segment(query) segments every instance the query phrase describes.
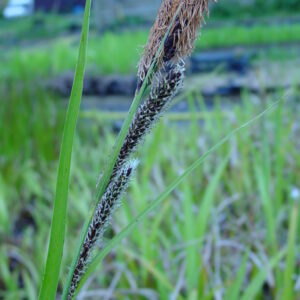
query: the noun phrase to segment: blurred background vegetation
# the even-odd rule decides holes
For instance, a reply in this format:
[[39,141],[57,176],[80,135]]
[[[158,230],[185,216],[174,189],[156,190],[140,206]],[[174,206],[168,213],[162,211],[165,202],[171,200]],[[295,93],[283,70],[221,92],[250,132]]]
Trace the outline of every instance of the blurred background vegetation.
[[[211,6],[210,16],[203,28],[192,57],[187,60],[187,76],[184,90],[175,100],[173,106],[139,151],[140,167],[121,208],[116,214],[107,238],[118,232],[140,212],[175,178],[190,164],[231,131],[259,113],[276,100],[283,99],[278,108],[233,138],[210,158],[145,221],[105,261],[80,295],[79,299],[300,299],[300,276],[299,237],[295,234],[300,228],[297,212],[300,195],[300,125],[299,120],[300,2],[296,0],[221,0]],[[53,1],[9,0],[0,2],[0,250],[0,299],[36,299],[45,261],[63,122],[77,57],[84,0]],[[133,96],[136,83],[136,66],[160,1],[116,1],[94,0],[84,92],[73,157],[66,248],[63,262],[65,271],[70,264],[75,244],[92,202],[98,175],[105,163]],[[61,276],[60,291],[65,278],[66,272]]]

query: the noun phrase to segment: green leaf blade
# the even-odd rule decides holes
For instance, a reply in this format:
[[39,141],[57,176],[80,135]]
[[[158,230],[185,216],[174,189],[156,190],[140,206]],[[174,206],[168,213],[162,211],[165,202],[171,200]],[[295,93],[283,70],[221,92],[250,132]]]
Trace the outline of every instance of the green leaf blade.
[[286,249],[283,249],[270,259],[269,264],[262,268],[253,279],[245,291],[241,299],[242,300],[251,300],[255,299],[255,298],[261,289],[267,277],[269,272],[277,266],[280,261],[285,255],[286,253]]
[[286,264],[284,275],[284,287],[282,299],[289,300],[290,300],[294,299],[293,290],[293,276],[296,266],[296,251],[297,233],[297,229],[299,209],[298,204],[295,204],[292,209],[290,220],[289,228],[288,241],[287,249]]
[[63,250],[65,234],[66,220],[68,193],[71,161],[73,143],[82,94],[84,73],[85,71],[87,46],[90,14],[91,0],[87,0],[86,5],[81,38],[78,58],[73,85],[66,117],[61,147],[55,196],[53,214],[51,225],[49,245],[45,271],[39,296],[39,300],[44,300],[55,299],[56,292],[59,279]]

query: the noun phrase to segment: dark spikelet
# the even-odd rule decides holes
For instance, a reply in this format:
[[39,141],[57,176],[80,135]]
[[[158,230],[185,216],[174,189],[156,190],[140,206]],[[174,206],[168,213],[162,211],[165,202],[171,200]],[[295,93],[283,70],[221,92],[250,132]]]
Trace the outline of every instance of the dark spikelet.
[[131,177],[133,172],[137,166],[137,161],[131,161],[121,168],[121,170],[116,176],[115,180],[111,181],[105,193],[98,204],[93,218],[88,230],[88,232],[83,244],[79,258],[73,276],[68,296],[68,300],[71,300],[74,295],[76,289],[84,273],[89,259],[92,252],[95,247],[100,240],[109,222],[114,211],[118,206],[120,202],[120,197],[125,191],[128,186]]
[[175,65],[167,66],[163,72],[159,72],[154,79],[153,87],[149,97],[138,109],[130,127],[116,162],[111,176],[111,180],[115,177],[119,169],[124,165],[131,154],[135,151],[137,147],[144,139],[146,135],[156,123],[159,118],[178,91],[181,88],[184,75],[184,66],[182,62]]
[[174,45],[177,45],[179,40],[179,37],[182,33],[182,25],[179,21],[178,18],[175,23],[174,28],[167,38],[164,44],[164,50],[163,61],[165,62],[170,60],[175,57],[176,51],[176,46]]

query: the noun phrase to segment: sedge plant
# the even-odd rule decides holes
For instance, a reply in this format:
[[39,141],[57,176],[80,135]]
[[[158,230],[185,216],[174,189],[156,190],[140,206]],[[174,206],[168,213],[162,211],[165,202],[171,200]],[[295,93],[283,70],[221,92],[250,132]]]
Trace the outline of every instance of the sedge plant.
[[[197,34],[204,18],[208,13],[208,0],[163,0],[155,22],[150,32],[148,40],[138,66],[138,84],[132,104],[103,173],[100,177],[97,186],[94,208],[84,226],[74,256],[63,291],[62,299],[67,300],[74,299],[87,278],[108,252],[124,237],[131,232],[138,222],[142,219],[170,194],[172,190],[176,187],[213,152],[223,144],[234,134],[247,126],[273,108],[273,106],[240,127],[221,140],[210,150],[202,156],[179,177],[132,223],[97,253],[96,250],[111,219],[113,213],[120,204],[120,198],[125,193],[128,186],[138,165],[138,159],[131,159],[137,148],[145,138],[171,103],[174,97],[182,87],[184,75],[184,60],[193,50]],[[56,291],[59,277],[64,238],[69,176],[73,139],[82,90],[84,68],[85,64],[90,6],[90,0],[87,0],[78,63],[65,126],[60,159],[56,194],[45,275],[40,294],[40,299],[55,299]],[[149,89],[149,96],[145,95]]]
[[[138,83],[136,93],[138,100],[133,102],[131,109],[122,129],[107,167],[99,181],[97,195],[97,204],[91,219],[83,232],[83,240],[80,244],[80,250],[71,268],[66,287],[62,298],[72,299],[89,262],[92,251],[101,238],[114,210],[118,206],[120,197],[124,193],[137,164],[137,160],[131,161],[130,158],[147,133],[153,128],[159,118],[166,109],[182,85],[184,73],[184,64],[183,59],[190,54],[195,42],[197,31],[204,16],[208,11],[208,0],[186,1],[173,1],[167,0],[162,2],[157,18],[150,32],[149,38],[139,64],[138,77]],[[150,88],[150,94],[143,104],[139,104],[146,88]]]

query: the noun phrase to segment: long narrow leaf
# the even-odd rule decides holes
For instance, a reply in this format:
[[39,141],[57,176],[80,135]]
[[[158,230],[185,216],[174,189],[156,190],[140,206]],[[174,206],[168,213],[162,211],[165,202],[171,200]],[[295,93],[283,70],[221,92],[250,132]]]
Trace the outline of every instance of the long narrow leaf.
[[261,167],[257,165],[254,166],[255,170],[256,178],[262,204],[264,215],[266,221],[267,233],[266,239],[268,244],[272,250],[272,254],[274,255],[277,251],[276,234],[276,223],[274,209],[274,204],[269,195],[267,185],[268,187],[266,176],[263,171]]
[[268,275],[269,271],[273,269],[280,261],[284,256],[286,253],[286,249],[283,249],[273,257],[270,261],[268,265],[261,269],[251,282],[250,284],[245,291],[241,299],[242,300],[253,300],[261,289]]
[[236,275],[235,281],[233,283],[230,287],[228,287],[227,291],[224,297],[225,300],[238,300],[239,298],[239,294],[242,288],[242,286],[246,276],[247,267],[248,253],[243,257],[242,263]]
[[59,279],[63,250],[65,233],[68,193],[70,172],[70,168],[73,142],[82,93],[83,85],[83,81],[86,62],[86,56],[89,24],[91,0],[87,0],[86,4],[78,58],[73,85],[66,117],[61,147],[55,196],[53,214],[51,226],[49,247],[45,271],[39,296],[39,299],[44,300],[48,300],[55,299],[56,292]]
[[[219,165],[205,190],[204,194],[199,205],[199,211],[198,215],[194,218],[186,216],[185,220],[191,220],[186,222],[190,227],[184,235],[191,240],[203,240],[211,213],[215,198],[215,194],[221,178],[228,163],[230,155],[227,155]],[[196,287],[199,280],[199,276],[201,271],[200,267],[202,263],[201,258],[196,250],[192,248],[187,248],[186,267],[187,276],[188,290],[191,291]],[[202,243],[200,243],[200,244],[202,248]],[[184,202],[189,202],[185,200]]]
[[229,156],[222,161],[213,177],[210,181],[209,185],[205,191],[198,214],[196,218],[197,238],[203,238],[205,234],[207,228],[209,217],[210,217],[215,193],[222,175],[229,160]]
[[96,255],[88,266],[85,274],[81,280],[77,289],[75,296],[79,292],[83,285],[91,274],[95,271],[97,267],[106,255],[125,237],[129,235],[142,220],[146,218],[148,214],[154,210],[162,201],[166,199],[175,188],[181,183],[198,167],[213,153],[215,152],[233,136],[243,129],[247,127],[275,108],[280,100],[273,104],[265,110],[250,120],[245,123],[241,126],[237,128],[232,131],[222,139],[186,169],[184,173],[173,181],[160,196],[159,196],[141,213],[124,229],[117,235],[113,239],[109,241],[105,247]]
[[289,300],[295,299],[293,297],[293,276],[295,269],[295,252],[297,236],[298,213],[298,204],[295,204],[293,207],[290,219],[287,250],[286,265],[284,275],[284,287],[282,299]]

